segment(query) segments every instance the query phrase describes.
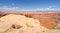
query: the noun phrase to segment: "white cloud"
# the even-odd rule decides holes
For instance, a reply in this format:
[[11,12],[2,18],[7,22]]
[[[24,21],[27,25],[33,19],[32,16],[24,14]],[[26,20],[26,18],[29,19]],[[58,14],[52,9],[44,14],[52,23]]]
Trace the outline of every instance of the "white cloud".
[[0,7],[0,11],[8,11],[6,12],[13,11],[60,11],[60,9],[55,8],[55,6],[50,6],[46,8],[40,8],[32,9],[22,10],[22,9],[18,7],[14,7],[2,6],[4,7]]
[[19,11],[19,7],[14,7],[2,6],[4,7],[0,7],[0,11],[4,11],[3,12],[5,11],[9,11],[7,12],[12,11]]
[[36,11],[60,11],[60,9],[58,9],[54,6],[55,7],[50,6],[46,8],[38,8],[33,10]]

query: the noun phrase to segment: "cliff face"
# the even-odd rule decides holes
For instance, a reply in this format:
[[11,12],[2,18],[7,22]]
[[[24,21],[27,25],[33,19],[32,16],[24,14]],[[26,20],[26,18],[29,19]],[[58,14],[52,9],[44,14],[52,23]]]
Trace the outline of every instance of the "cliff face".
[[16,14],[25,15],[27,17],[38,19],[40,20],[42,26],[49,28],[49,29],[54,28],[57,23],[60,19],[60,13],[53,13],[41,12],[7,12],[3,13],[0,13],[0,17],[8,14]]

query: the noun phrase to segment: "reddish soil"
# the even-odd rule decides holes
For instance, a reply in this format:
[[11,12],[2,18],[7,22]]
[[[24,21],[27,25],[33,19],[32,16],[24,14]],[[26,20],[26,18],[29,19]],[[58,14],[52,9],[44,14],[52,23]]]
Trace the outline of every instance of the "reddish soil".
[[0,13],[0,17],[5,15],[8,14],[18,14],[25,15],[27,17],[34,18],[40,20],[42,26],[43,26],[50,29],[54,28],[57,23],[60,19],[60,13],[58,13],[52,12],[54,13],[50,12],[52,13],[48,12],[49,13],[45,12],[11,12],[9,13]]

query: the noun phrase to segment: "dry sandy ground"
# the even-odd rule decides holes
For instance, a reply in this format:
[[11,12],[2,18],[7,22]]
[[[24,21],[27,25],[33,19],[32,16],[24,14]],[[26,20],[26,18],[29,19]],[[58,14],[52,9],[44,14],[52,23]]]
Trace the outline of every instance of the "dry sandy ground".
[[0,17],[8,14],[16,14],[25,15],[27,17],[36,18],[34,19],[39,19],[41,23],[41,25],[50,29],[54,28],[56,24],[60,19],[60,13],[52,12],[47,12],[49,13],[45,12],[6,12],[4,13],[0,13]]

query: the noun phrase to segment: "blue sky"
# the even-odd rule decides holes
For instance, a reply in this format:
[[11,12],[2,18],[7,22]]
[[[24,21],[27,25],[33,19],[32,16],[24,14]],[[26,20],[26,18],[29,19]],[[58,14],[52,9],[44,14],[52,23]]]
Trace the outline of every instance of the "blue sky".
[[25,10],[32,11],[30,10],[34,11],[41,10],[46,11],[47,10],[51,10],[56,11],[54,10],[59,11],[60,11],[60,0],[0,0],[0,10],[6,10],[4,9],[8,10],[6,9],[11,10],[17,11],[20,10],[18,11],[22,10],[27,11]]

